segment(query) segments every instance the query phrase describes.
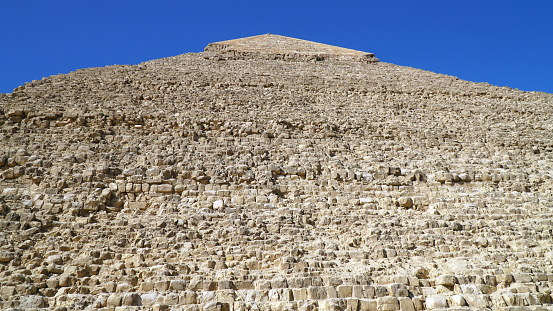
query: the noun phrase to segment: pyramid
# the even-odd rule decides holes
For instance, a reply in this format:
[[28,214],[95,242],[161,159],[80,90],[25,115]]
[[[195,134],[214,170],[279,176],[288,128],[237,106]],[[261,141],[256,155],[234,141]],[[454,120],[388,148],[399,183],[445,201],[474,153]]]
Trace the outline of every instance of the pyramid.
[[225,55],[248,55],[263,56],[272,58],[322,60],[327,59],[349,61],[378,62],[374,54],[325,44],[304,40],[272,34],[261,35],[212,43],[205,48],[205,52],[213,52]]
[[0,94],[0,310],[95,310],[278,311],[313,311],[532,310],[553,310],[553,94],[520,91],[384,62],[366,63],[355,58],[373,59],[371,54],[273,35],[266,35],[210,44],[205,52],[184,54],[131,65],[83,69],[26,83],[8,94]]

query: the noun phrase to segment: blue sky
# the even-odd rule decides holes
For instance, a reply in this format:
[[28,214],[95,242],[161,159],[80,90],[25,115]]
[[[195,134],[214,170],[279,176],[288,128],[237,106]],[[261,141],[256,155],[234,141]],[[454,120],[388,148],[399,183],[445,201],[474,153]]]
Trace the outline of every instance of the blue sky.
[[188,52],[201,52],[207,43],[267,33],[277,34],[375,53],[381,61],[452,75],[466,80],[516,88],[527,91],[542,91],[553,93],[553,1],[471,1],[314,1],[156,1],[76,0],[70,1],[4,0],[0,5],[0,92],[9,92],[28,81],[87,67],[100,67],[116,64],[134,64],[153,59],[172,56]]

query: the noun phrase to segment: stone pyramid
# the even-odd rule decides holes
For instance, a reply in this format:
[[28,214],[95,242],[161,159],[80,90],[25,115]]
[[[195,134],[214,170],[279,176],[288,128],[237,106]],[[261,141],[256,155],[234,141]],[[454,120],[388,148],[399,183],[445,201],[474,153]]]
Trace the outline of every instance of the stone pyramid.
[[553,268],[553,95],[465,81],[451,76],[375,61],[374,55],[275,35],[266,35],[210,44],[205,52],[184,54],[133,65],[83,69],[26,83],[8,94],[0,94],[0,310],[96,310],[283,311],[448,310],[552,310]]
[[374,54],[324,44],[315,42],[271,34],[255,36],[212,43],[205,48],[205,52],[214,52],[221,55],[244,56],[262,56],[277,59],[281,58],[284,59],[319,60],[328,59],[350,61],[379,62]]

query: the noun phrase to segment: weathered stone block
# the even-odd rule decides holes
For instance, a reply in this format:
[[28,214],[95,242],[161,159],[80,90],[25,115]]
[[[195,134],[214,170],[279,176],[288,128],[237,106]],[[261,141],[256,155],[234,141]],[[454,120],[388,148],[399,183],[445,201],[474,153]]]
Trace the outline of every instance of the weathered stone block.
[[436,285],[449,286],[453,286],[458,283],[457,278],[453,275],[441,275],[435,280]]
[[465,300],[469,307],[474,308],[486,308],[490,307],[491,301],[490,297],[488,295],[482,294],[467,294],[469,295],[464,295]]
[[179,293],[179,304],[183,305],[187,305],[196,304],[197,302],[197,297],[196,292],[187,290],[188,291],[186,291]]
[[467,305],[463,295],[453,295],[449,297],[449,303],[450,307],[462,307]]
[[382,311],[393,311],[400,310],[400,306],[398,298],[394,297],[381,297],[377,299],[377,310]]
[[157,190],[156,191],[160,193],[172,193],[173,191],[173,185],[169,184],[161,184],[157,186]]
[[325,299],[327,298],[326,294],[327,292],[325,287],[319,286],[311,286],[307,288],[308,299],[314,300],[318,300]]
[[415,306],[413,302],[410,298],[403,297],[399,297],[401,298],[398,298],[400,306],[400,310],[403,311],[415,311]]
[[107,300],[107,306],[116,307],[121,305],[122,295],[121,293],[114,293],[110,295]]
[[433,295],[426,297],[426,302],[425,300],[426,308],[430,310],[435,309],[439,309],[448,308],[448,304],[446,299],[444,296],[440,295]]
[[141,301],[142,306],[152,306],[156,304],[158,298],[158,294],[156,293],[146,293],[140,295]]
[[183,280],[171,280],[170,283],[169,290],[176,291],[182,291],[186,289],[186,282]]
[[142,304],[142,297],[137,293],[123,293],[121,299],[121,305],[124,306],[141,306]]
[[4,262],[9,262],[15,258],[15,253],[10,251],[4,250],[0,250],[0,262],[6,263]]
[[352,297],[352,286],[350,285],[341,285],[337,287],[338,296],[341,298],[348,298]]

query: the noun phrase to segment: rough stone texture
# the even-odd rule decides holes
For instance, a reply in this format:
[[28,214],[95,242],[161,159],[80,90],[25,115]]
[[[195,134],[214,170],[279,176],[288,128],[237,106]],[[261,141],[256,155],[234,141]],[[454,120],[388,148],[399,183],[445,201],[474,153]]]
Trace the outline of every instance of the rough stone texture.
[[247,57],[245,58],[257,57],[273,59],[292,60],[316,60],[314,61],[327,60],[357,61],[366,62],[377,62],[379,61],[374,54],[360,51],[343,48],[315,42],[271,34],[265,34],[251,37],[211,43],[205,48],[205,52],[214,52],[221,56],[240,57]]
[[[551,310],[553,279],[553,199],[552,195],[553,139],[553,95],[463,81],[457,78],[381,62],[364,62],[338,57],[306,57],[312,50],[292,39],[264,35],[268,46],[288,43],[286,57],[274,57],[266,52],[235,54],[212,47],[205,52],[155,60],[136,65],[84,69],[27,83],[8,94],[0,94],[0,309],[209,310],[299,310],[393,310],[454,309]],[[239,52],[253,42],[249,39],[230,47]]]

